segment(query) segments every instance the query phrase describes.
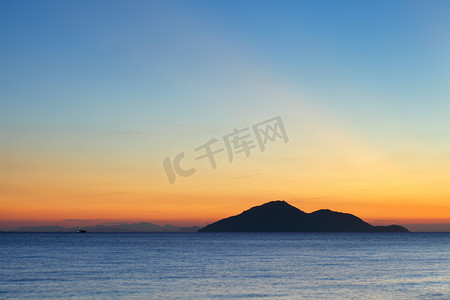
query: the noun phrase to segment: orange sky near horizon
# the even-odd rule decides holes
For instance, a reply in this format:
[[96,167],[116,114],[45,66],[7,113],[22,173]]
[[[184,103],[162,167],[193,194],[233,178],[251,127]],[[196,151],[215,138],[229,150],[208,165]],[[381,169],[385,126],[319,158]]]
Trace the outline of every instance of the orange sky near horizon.
[[[272,200],[284,200],[307,213],[324,208],[351,213],[373,224],[450,223],[448,216],[450,205],[447,197],[450,193],[450,187],[445,187],[446,173],[436,174],[427,181],[419,171],[403,170],[380,159],[359,156],[357,164],[353,155],[340,155],[338,159],[332,150],[320,154],[320,159],[314,159],[314,155],[307,156],[308,147],[300,144],[302,154],[296,159],[296,140],[292,134],[293,139],[286,144],[279,140],[270,145],[266,152],[257,152],[251,157],[239,157],[230,165],[224,157],[217,161],[221,165],[215,170],[198,168],[198,172],[190,177],[178,177],[174,185],[169,185],[163,168],[155,163],[153,174],[147,169],[132,163],[127,168],[104,161],[105,165],[90,165],[89,170],[82,164],[71,165],[51,164],[29,167],[15,176],[4,177],[1,200],[0,218],[10,229],[12,225],[37,224],[55,224],[67,227],[73,224],[83,226],[108,222],[134,222],[145,221],[157,224],[204,225]],[[318,145],[309,145],[312,152]],[[80,219],[85,221],[63,221],[71,219]]]

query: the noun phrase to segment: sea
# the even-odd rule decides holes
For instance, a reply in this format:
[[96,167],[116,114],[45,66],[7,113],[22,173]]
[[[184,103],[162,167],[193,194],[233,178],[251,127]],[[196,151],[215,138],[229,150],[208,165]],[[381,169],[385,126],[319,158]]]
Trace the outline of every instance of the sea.
[[450,233],[89,233],[0,233],[0,299],[450,299]]

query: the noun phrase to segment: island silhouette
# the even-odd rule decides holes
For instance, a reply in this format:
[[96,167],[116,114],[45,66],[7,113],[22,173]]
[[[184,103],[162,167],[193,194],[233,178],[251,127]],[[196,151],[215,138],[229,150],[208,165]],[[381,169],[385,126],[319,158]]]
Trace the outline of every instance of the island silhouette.
[[310,213],[306,213],[284,201],[272,201],[262,205],[253,207],[237,215],[229,217],[208,225],[198,230],[200,232],[410,232],[405,228],[399,225],[381,226],[374,226],[351,214],[332,211],[328,209],[323,209]]

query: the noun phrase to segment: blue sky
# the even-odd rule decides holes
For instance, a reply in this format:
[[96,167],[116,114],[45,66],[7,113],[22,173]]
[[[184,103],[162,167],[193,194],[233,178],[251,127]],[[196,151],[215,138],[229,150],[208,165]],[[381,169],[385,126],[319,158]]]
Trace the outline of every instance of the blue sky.
[[[76,123],[81,114],[91,111],[96,115],[103,110],[124,119],[124,123],[132,127],[134,111],[130,108],[130,115],[127,119],[124,114],[129,106],[140,109],[162,110],[162,117],[175,105],[180,108],[176,113],[195,115],[208,110],[208,105],[215,102],[215,94],[231,93],[232,98],[238,98],[230,90],[251,89],[248,83],[240,82],[234,75],[242,68],[255,66],[293,86],[297,86],[315,95],[317,103],[343,114],[364,112],[366,105],[354,87],[374,95],[373,105],[393,112],[400,117],[411,118],[410,114],[437,113],[449,108],[444,95],[447,91],[449,36],[449,2],[399,1],[371,2],[349,1],[249,1],[244,3],[196,1],[188,4],[177,1],[136,1],[132,6],[120,1],[70,2],[61,3],[57,1],[21,2],[6,1],[2,3],[2,91],[5,109],[12,110],[12,122],[20,115],[41,122],[60,117]],[[45,112],[50,109],[61,112],[49,118]],[[97,115],[92,125],[103,120]],[[227,107],[238,106],[241,101],[237,101]]]

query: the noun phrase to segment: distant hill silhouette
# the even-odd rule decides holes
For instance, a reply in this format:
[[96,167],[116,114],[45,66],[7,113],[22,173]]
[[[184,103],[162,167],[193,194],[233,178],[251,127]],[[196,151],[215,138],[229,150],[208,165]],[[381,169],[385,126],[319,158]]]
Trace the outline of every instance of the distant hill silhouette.
[[351,214],[336,212],[326,209],[319,210],[311,213],[306,213],[291,205],[284,201],[272,201],[245,211],[238,215],[223,219],[199,229],[199,232],[409,232],[406,228],[397,225],[385,226],[373,226],[365,222],[359,218]]
[[[188,227],[183,227],[171,225],[160,226],[155,224],[144,222],[139,223],[127,223],[111,225],[98,225],[81,227],[88,232],[197,232],[200,227],[196,226]],[[66,228],[58,226],[23,226],[13,230],[15,232],[76,232],[78,227],[72,228]]]

